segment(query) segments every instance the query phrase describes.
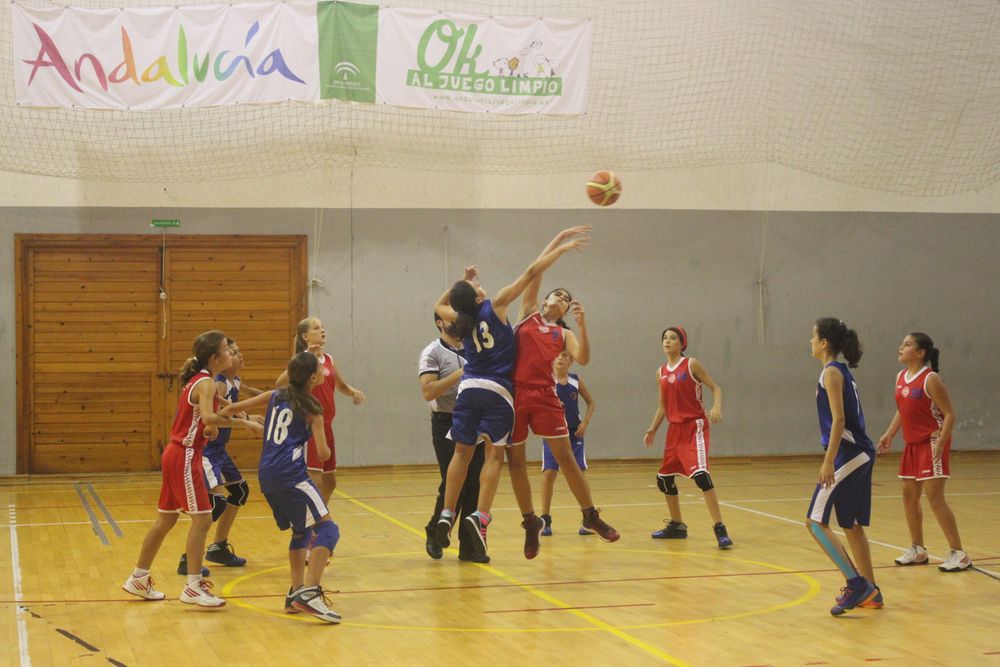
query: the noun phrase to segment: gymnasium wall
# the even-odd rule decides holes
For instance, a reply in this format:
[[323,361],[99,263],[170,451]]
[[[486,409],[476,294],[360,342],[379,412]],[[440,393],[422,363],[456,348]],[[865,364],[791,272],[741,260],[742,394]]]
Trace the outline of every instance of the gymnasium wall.
[[[820,367],[809,355],[810,323],[819,315],[836,315],[858,330],[866,352],[857,376],[872,435],[879,436],[891,416],[896,347],[904,334],[917,328],[930,332],[942,349],[942,370],[959,413],[956,449],[997,449],[1000,429],[992,413],[999,363],[991,348],[1000,320],[995,293],[1000,274],[994,255],[1000,242],[1000,215],[965,213],[758,212],[743,210],[570,209],[556,210],[385,208],[336,208],[323,211],[318,239],[312,208],[192,208],[0,207],[0,390],[0,475],[14,472],[15,332],[14,328],[13,237],[15,233],[143,233],[151,217],[181,218],[183,234],[281,233],[310,235],[310,273],[325,284],[313,290],[311,311],[327,323],[331,351],[349,381],[367,392],[369,403],[358,409],[341,400],[335,425],[339,461],[343,466],[432,463],[428,413],[417,388],[416,362],[420,349],[435,336],[430,306],[465,264],[479,263],[484,285],[491,293],[511,280],[561,227],[588,222],[595,225],[593,245],[583,253],[566,256],[546,277],[544,287],[567,286],[586,305],[593,352],[592,364],[580,370],[600,405],[587,438],[590,459],[656,456],[664,432],[651,453],[640,441],[655,408],[654,370],[662,359],[658,335],[668,324],[683,324],[689,332],[691,349],[725,390],[724,422],[712,430],[714,456],[775,455],[818,452],[814,389]],[[249,364],[254,350],[244,349]]]

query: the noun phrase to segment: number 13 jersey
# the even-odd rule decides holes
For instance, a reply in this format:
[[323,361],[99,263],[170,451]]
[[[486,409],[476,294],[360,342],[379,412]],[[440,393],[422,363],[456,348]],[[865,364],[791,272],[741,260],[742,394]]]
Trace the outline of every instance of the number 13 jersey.
[[468,361],[464,368],[463,379],[480,378],[499,381],[509,388],[511,374],[513,370],[516,349],[513,329],[509,323],[501,320],[494,311],[491,300],[485,300],[480,307],[476,324],[471,336],[462,340]]

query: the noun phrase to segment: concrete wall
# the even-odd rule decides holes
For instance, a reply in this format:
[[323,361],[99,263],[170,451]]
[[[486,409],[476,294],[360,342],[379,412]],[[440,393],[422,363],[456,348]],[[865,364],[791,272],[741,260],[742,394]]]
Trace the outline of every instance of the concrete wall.
[[427,409],[417,390],[416,361],[420,349],[436,335],[430,315],[433,301],[467,264],[480,264],[484,286],[492,293],[513,279],[561,227],[588,222],[595,225],[593,245],[583,253],[566,256],[547,275],[543,287],[567,286],[586,305],[594,360],[580,371],[600,405],[587,438],[590,459],[650,456],[640,443],[655,406],[654,370],[662,360],[658,334],[669,324],[683,324],[690,334],[689,354],[697,356],[725,390],[724,422],[713,429],[712,450],[716,456],[808,453],[818,450],[814,390],[820,367],[809,355],[808,338],[816,316],[836,315],[858,330],[866,353],[857,374],[871,434],[877,437],[891,418],[896,346],[906,333],[918,328],[932,334],[942,351],[942,370],[959,413],[956,449],[996,448],[1000,442],[1000,426],[993,416],[994,378],[1000,369],[990,341],[1000,325],[995,289],[1000,273],[993,256],[1000,240],[1000,215],[961,213],[894,213],[707,211],[636,209],[541,210],[386,208],[312,210],[308,209],[0,207],[0,339],[0,475],[14,472],[15,349],[13,267],[13,233],[143,233],[151,217],[181,218],[184,234],[285,233],[310,235],[310,274],[325,284],[313,290],[310,310],[328,325],[331,351],[348,380],[366,391],[370,402],[359,409],[342,402],[335,424],[339,462],[345,466],[432,462]]

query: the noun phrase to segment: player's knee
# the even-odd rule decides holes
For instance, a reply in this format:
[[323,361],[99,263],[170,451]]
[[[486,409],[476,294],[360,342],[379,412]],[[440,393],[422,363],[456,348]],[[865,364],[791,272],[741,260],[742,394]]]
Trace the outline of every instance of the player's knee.
[[213,522],[218,520],[225,511],[228,504],[226,498],[220,494],[214,493],[210,493],[209,496],[211,503],[211,519]]
[[311,531],[307,530],[300,533],[296,533],[293,531],[289,544],[289,550],[292,551],[306,549],[308,546]]
[[315,547],[324,547],[333,552],[340,538],[340,533],[339,526],[331,520],[327,520],[316,524],[313,528],[316,537],[315,542]]
[[226,487],[229,492],[226,501],[228,504],[240,507],[244,506],[247,502],[249,497],[249,486],[245,480],[241,480],[235,483],[226,485]]
[[666,476],[657,474],[657,485],[661,492],[669,496],[678,496],[678,490],[673,475]]
[[706,492],[714,488],[714,484],[708,471],[697,471],[692,477],[693,480],[700,489],[704,492]]

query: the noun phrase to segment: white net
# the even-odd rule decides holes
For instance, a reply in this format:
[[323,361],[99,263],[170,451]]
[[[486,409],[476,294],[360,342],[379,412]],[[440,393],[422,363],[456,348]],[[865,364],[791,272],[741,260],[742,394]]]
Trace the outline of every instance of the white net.
[[[21,108],[14,105],[10,4],[0,3],[0,170],[99,181],[166,182],[237,178],[345,166],[405,168],[458,173],[533,174],[587,172],[600,165],[628,171],[771,162],[873,189],[917,195],[941,195],[977,189],[1000,180],[1000,3],[990,0],[948,4],[928,1],[728,0],[509,0],[500,4],[473,0],[404,0],[403,6],[489,14],[593,18],[594,42],[587,115],[578,117],[512,117],[417,110],[335,102],[133,112]],[[73,0],[73,6],[103,8],[122,4],[103,0]],[[126,6],[163,6],[163,0],[126,0]],[[46,6],[38,0],[24,0],[25,5]]]

